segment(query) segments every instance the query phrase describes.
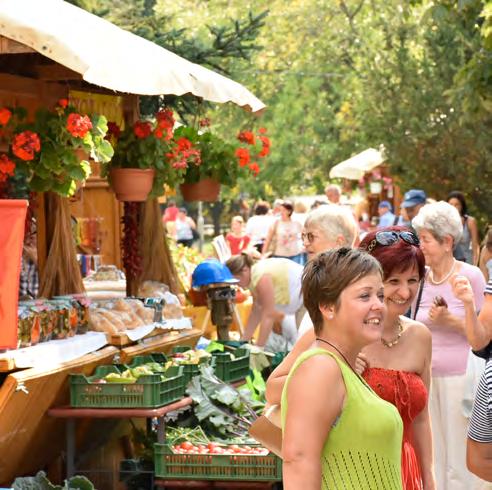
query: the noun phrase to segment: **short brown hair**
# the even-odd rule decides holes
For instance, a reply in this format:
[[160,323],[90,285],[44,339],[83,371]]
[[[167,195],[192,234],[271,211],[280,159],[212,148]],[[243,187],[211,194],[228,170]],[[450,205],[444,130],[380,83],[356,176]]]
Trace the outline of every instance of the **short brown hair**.
[[309,261],[305,268],[302,279],[302,291],[304,304],[313,322],[316,335],[320,335],[323,325],[323,318],[319,307],[333,305],[338,309],[341,292],[351,284],[370,274],[382,274],[381,268],[377,260],[366,252],[346,247],[339,247],[319,254]]
[[235,255],[228,259],[225,264],[233,275],[239,274],[244,267],[248,267],[251,268],[254,263],[252,257],[245,253],[236,255]]

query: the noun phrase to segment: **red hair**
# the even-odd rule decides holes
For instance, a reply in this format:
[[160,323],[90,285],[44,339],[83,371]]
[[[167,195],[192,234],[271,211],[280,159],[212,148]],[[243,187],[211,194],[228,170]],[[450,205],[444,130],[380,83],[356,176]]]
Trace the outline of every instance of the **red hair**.
[[[419,246],[409,244],[400,238],[397,242],[391,245],[385,246],[377,244],[370,253],[373,256],[378,260],[382,267],[385,279],[391,276],[393,272],[401,272],[416,267],[419,275],[419,279],[422,280],[425,274],[425,258]],[[379,230],[368,233],[360,243],[360,249],[367,250],[370,244],[375,238],[377,233],[383,231],[390,231],[399,232],[403,231],[416,233],[405,226],[390,226]]]

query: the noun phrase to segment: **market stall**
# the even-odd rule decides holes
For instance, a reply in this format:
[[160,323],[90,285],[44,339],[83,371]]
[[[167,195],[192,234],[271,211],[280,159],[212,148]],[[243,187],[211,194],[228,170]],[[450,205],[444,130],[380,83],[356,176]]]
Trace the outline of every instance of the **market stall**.
[[369,217],[369,220],[378,216],[378,203],[382,201],[389,201],[392,205],[394,209],[398,209],[401,199],[401,195],[399,187],[394,182],[389,170],[384,153],[384,148],[377,149],[369,148],[332,167],[329,174],[330,178],[334,178],[342,179],[346,181],[358,181],[359,188],[366,202],[366,206]]
[[[48,299],[22,303],[19,326],[9,321],[9,330],[16,335],[3,346],[10,349],[0,355],[0,371],[4,372],[0,389],[0,453],[9,457],[0,457],[0,483],[9,485],[15,476],[34,473],[41,468],[56,469],[65,445],[63,422],[47,414],[50,407],[67,405],[69,396],[69,374],[91,375],[97,366],[131,362],[135,357],[150,353],[170,352],[175,346],[193,346],[204,330],[186,317],[179,306],[180,314],[158,312],[159,301],[148,302],[126,297],[130,290],[134,295],[147,280],[166,282],[173,292],[177,277],[165,242],[156,199],[130,206],[117,202],[101,167],[110,160],[113,151],[105,137],[108,120],[130,126],[138,117],[138,95],[190,93],[213,102],[232,102],[256,113],[265,106],[245,88],[233,81],[190,62],[63,1],[4,0],[0,14],[0,108],[5,108],[0,124],[4,130],[2,137],[22,135],[29,140],[28,153],[10,152],[14,145],[3,140],[0,150],[13,159],[6,162],[2,193],[9,201],[22,186],[7,179],[14,175],[10,167],[13,162],[25,169],[22,198],[30,203],[28,214],[30,222],[35,217],[36,230],[27,225],[27,234],[36,238],[41,294]],[[128,218],[127,207],[136,210],[143,224],[140,231],[145,245],[161,254],[159,278],[142,275],[154,253],[144,254],[144,262],[137,281],[127,280],[124,290],[116,277],[93,279],[103,265],[112,265],[116,271],[123,265],[121,254],[121,219]],[[66,136],[52,149],[56,154],[48,158],[42,132],[33,130],[43,127],[39,109],[51,128]],[[89,309],[86,291],[96,296],[105,293],[107,302],[90,306],[90,322],[84,319]],[[98,432],[90,420],[82,420],[82,428],[89,433]],[[82,25],[91,35],[84,39],[79,35]],[[57,159],[69,167],[54,171]],[[105,114],[105,118],[90,118],[87,114]],[[77,447],[80,434],[75,434],[73,442]],[[134,278],[126,266],[127,279]],[[21,252],[22,240],[15,246]]]

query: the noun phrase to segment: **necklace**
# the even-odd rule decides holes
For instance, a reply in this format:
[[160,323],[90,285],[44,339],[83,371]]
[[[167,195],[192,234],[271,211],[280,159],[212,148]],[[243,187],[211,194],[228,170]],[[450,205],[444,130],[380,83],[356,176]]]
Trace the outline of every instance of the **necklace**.
[[438,281],[434,281],[433,273],[431,269],[429,269],[428,277],[430,282],[434,285],[439,285],[447,281],[450,277],[454,271],[457,261],[453,257],[453,264],[449,272],[445,276],[442,280]]
[[386,341],[382,336],[381,339],[381,343],[386,347],[391,348],[398,343],[401,337],[403,331],[403,327],[400,319],[398,319],[398,332],[396,337],[391,341]]
[[340,349],[330,342],[321,338],[316,338],[317,341],[320,341],[325,343],[329,345],[334,349],[336,350],[338,354],[342,357],[344,361],[357,376],[358,376],[358,374],[351,365],[347,359],[344,355],[340,350]]

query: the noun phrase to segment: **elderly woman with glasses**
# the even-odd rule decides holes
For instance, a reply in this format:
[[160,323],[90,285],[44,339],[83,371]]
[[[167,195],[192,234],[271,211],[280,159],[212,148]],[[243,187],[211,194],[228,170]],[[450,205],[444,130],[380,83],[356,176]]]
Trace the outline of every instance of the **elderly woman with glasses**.
[[485,280],[479,268],[464,262],[457,261],[453,256],[454,245],[459,242],[463,226],[459,213],[451,204],[441,201],[423,206],[411,223],[420,238],[421,248],[426,260],[427,270],[421,294],[415,305],[416,319],[428,326],[432,335],[432,389],[430,395],[430,409],[435,449],[435,467],[437,486],[438,490],[462,490],[475,488],[477,483],[474,476],[465,468],[465,444],[468,421],[463,412],[462,404],[465,388],[465,375],[470,347],[478,349],[483,347],[483,339],[477,337],[476,331],[467,330],[465,323],[466,312],[463,303],[454,296],[452,288],[452,282],[455,275],[464,276],[471,285],[477,310],[481,309],[484,299]]
[[[355,364],[371,388],[382,398],[396,406],[403,420],[404,426],[402,450],[402,482],[404,490],[435,490],[432,456],[432,439],[427,401],[430,382],[431,348],[431,335],[424,325],[404,316],[418,292],[420,283],[425,273],[425,259],[419,247],[418,237],[408,229],[401,227],[389,227],[377,232],[368,233],[359,246],[378,260],[383,270],[384,302],[386,313],[382,320],[382,335],[381,339],[364,347]],[[312,328],[299,340],[294,349],[284,361],[272,374],[267,383],[267,400],[273,404],[279,403],[281,390],[286,377],[297,357],[312,345],[315,339]]]
[[350,209],[339,205],[329,204],[331,205],[323,205],[310,212],[305,220],[303,232],[301,236],[309,259],[313,258],[317,254],[336,247],[345,246],[354,246],[358,240],[358,226]]

